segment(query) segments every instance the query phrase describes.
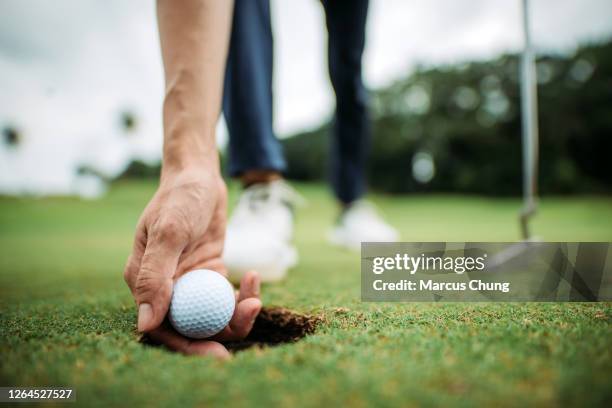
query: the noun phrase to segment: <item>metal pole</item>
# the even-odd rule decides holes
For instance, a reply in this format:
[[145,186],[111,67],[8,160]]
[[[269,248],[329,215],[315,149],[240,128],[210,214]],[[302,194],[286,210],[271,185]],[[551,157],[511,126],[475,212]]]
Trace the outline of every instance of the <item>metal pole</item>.
[[529,0],[522,0],[522,16],[524,43],[521,64],[521,103],[522,137],[523,175],[523,207],[520,214],[520,222],[522,235],[524,240],[529,240],[531,236],[529,228],[529,219],[537,212],[537,201],[538,153],[538,119],[537,96],[537,78],[535,58],[531,43],[529,23]]

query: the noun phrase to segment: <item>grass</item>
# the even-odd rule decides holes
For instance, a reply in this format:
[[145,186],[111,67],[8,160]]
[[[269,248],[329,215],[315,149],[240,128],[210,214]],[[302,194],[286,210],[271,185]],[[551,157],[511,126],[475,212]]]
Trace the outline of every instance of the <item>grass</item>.
[[[0,198],[0,385],[76,387],[78,404],[93,406],[131,405],[194,406],[383,406],[494,405],[501,406],[608,406],[612,400],[612,309],[610,303],[580,304],[497,304],[361,303],[359,299],[359,255],[328,247],[324,238],[336,211],[327,191],[319,185],[299,185],[310,204],[298,213],[296,237],[302,261],[283,284],[263,287],[263,303],[319,314],[326,319],[316,334],[296,344],[239,353],[229,362],[181,356],[158,348],[144,347],[137,342],[134,304],[121,276],[137,217],[156,186],[148,182],[125,182],[116,184],[106,198],[92,202],[66,198],[32,199]],[[516,219],[518,200],[443,195],[433,196],[372,197],[402,233],[403,240],[425,241],[514,240],[518,234]],[[612,197],[544,198],[533,228],[546,240],[591,241],[612,241]]]

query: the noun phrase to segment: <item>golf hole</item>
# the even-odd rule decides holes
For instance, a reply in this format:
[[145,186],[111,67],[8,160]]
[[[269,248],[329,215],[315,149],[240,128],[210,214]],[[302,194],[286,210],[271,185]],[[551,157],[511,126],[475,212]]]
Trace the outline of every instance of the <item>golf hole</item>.
[[290,310],[278,307],[272,307],[268,308],[263,308],[257,317],[252,330],[244,340],[224,343],[225,346],[232,352],[238,352],[253,347],[273,346],[282,344],[295,342],[314,332],[321,318],[316,316],[305,315],[299,314]]
[[[280,307],[263,307],[256,319],[254,325],[248,336],[244,339],[239,341],[223,342],[230,352],[234,353],[255,347],[260,348],[267,347],[296,342],[308,335],[313,334],[322,319],[318,316],[305,315]],[[146,345],[153,346],[160,346],[160,344],[154,341],[144,334],[140,340],[140,342]]]

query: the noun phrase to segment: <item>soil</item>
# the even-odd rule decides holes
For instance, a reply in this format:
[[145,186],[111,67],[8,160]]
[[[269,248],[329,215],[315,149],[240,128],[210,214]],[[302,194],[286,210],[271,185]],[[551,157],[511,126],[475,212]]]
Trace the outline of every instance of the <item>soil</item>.
[[[287,343],[292,343],[298,341],[306,336],[314,333],[318,325],[322,319],[318,316],[305,315],[280,307],[263,307],[255,321],[252,329],[248,336],[244,339],[239,341],[223,342],[230,352],[238,352],[253,347],[261,348],[267,346],[274,346]],[[151,339],[145,334],[140,339],[140,343],[150,346],[161,346]]]
[[317,316],[303,315],[281,307],[273,307],[267,308],[263,307],[256,319],[253,328],[250,333],[244,340],[224,343],[230,351],[235,352],[254,347],[273,346],[286,343],[293,343],[312,333],[316,330],[317,325],[321,322],[321,318]]

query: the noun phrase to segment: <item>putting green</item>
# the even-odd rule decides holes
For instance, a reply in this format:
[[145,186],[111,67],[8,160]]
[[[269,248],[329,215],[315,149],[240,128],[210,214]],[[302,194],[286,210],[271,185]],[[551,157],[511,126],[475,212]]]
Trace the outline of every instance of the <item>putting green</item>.
[[[316,333],[295,344],[243,351],[227,362],[177,355],[162,349],[142,346],[135,331],[135,312],[131,297],[122,280],[122,268],[130,248],[134,224],[156,185],[151,182],[123,182],[115,184],[106,198],[91,202],[65,198],[33,199],[0,198],[0,385],[31,386],[71,386],[77,389],[77,403],[90,406],[146,404],[168,406],[214,405],[233,406],[321,406],[344,404],[356,406],[437,405],[449,403],[509,406],[603,405],[611,400],[612,351],[612,304],[411,304],[360,303],[359,296],[359,255],[329,247],[324,236],[337,211],[325,187],[318,185],[297,185],[310,204],[298,212],[296,239],[302,261],[285,282],[263,288],[263,302],[322,316],[323,322]],[[516,218],[519,200],[449,195],[423,196],[373,196],[374,200],[402,233],[402,239],[412,241],[455,240],[515,240],[519,233]],[[543,239],[564,241],[612,241],[612,197],[586,197],[544,198],[533,228]]]

